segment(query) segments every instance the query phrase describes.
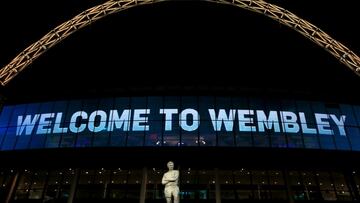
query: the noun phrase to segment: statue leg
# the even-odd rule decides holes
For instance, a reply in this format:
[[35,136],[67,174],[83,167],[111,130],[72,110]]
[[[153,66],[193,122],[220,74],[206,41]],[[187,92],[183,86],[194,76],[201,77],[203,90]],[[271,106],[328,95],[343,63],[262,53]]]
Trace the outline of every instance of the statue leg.
[[174,195],[174,203],[179,203],[179,195]]
[[164,193],[166,200],[167,203],[172,203],[171,198],[171,190],[170,189],[172,188],[166,187],[164,191]]
[[179,193],[179,189],[177,186],[175,189],[174,187],[173,195],[174,199],[174,203],[179,203],[179,198],[180,200]]

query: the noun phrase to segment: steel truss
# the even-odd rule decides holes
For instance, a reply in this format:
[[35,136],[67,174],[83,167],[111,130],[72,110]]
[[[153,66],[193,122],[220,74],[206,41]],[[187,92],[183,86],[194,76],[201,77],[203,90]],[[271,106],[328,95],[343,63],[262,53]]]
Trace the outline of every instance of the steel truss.
[[[39,40],[28,47],[18,55],[8,64],[0,70],[0,83],[4,86],[14,78],[18,74],[49,49],[80,29],[87,26],[104,17],[136,6],[162,2],[172,0],[111,0],[99,5],[95,6],[82,12],[76,16],[53,29]],[[360,58],[345,46],[331,37],[323,31],[311,23],[280,7],[273,4],[268,3],[263,0],[202,0],[209,2],[232,5],[241,8],[249,10],[253,12],[260,13],[289,27],[293,29],[326,50],[355,73],[360,76]]]

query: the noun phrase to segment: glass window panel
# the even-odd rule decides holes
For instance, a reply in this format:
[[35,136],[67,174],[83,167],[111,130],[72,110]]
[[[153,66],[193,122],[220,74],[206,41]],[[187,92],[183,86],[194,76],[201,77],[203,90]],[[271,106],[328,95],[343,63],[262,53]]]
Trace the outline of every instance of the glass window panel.
[[355,115],[357,122],[357,126],[359,126],[360,128],[360,106],[353,106],[353,111],[355,114]]
[[334,190],[324,190],[322,191],[321,192],[321,193],[323,200],[328,201],[336,201],[337,199],[336,194]]
[[94,183],[94,179],[96,174],[95,175],[96,171],[95,170],[85,169],[83,170],[81,170],[80,175],[79,182],[77,183],[82,184],[92,184]]
[[[87,118],[82,120],[81,124],[86,125],[85,129],[81,131],[79,130],[76,136],[76,147],[87,147],[91,146],[92,142],[92,138],[96,129],[99,130],[101,129],[98,127],[105,127],[106,129],[106,123],[108,115],[107,114],[103,115],[103,110],[98,110],[98,105],[99,101],[96,99],[87,99],[89,100],[84,100],[82,103],[82,110],[87,113]],[[102,123],[105,126],[101,126]]]
[[173,123],[171,131],[164,131],[163,134],[163,146],[179,146],[180,144],[180,129],[178,120],[176,119]]
[[[334,139],[333,135],[318,134],[322,150],[323,149],[336,149],[334,141]],[[328,126],[323,126],[325,128]],[[321,128],[321,125],[319,125],[320,126]]]
[[165,124],[161,121],[151,121],[151,126],[149,126],[149,131],[145,133],[145,145],[148,146],[162,146],[162,136],[163,124]]
[[114,132],[110,132],[110,146],[125,146],[126,144],[127,136],[128,132],[120,131],[112,131]]
[[120,110],[119,111],[119,112],[124,110],[125,109],[130,109],[130,97],[117,97],[119,98],[115,98],[114,105],[114,109]]
[[112,171],[112,174],[113,172],[111,179],[111,183],[114,184],[126,184],[127,182],[129,173],[128,170],[124,170],[124,169],[119,168]]
[[271,189],[271,199],[274,200],[286,200],[288,199],[287,195],[287,191],[284,189],[281,190],[277,189],[278,190],[273,189],[272,191]]
[[127,146],[142,146],[144,145],[145,133],[147,133],[148,132],[144,130],[142,131],[132,131],[128,132],[127,141]]
[[[199,146],[200,142],[199,144],[199,134],[198,130],[194,130],[196,131],[186,132],[188,131],[182,131],[181,138],[181,144],[184,146]],[[201,144],[205,144],[203,142],[203,140]],[[200,126],[199,127],[200,129]]]
[[217,109],[225,109],[227,111],[231,109],[232,109],[232,101],[231,97],[215,97],[215,104]]
[[199,184],[206,185],[211,184],[215,184],[215,172],[212,170],[199,170],[199,178],[198,180]]
[[331,178],[330,173],[326,172],[317,172],[317,176],[319,184],[320,191],[321,190],[326,191],[329,191],[334,190],[333,183]]
[[[346,136],[340,134],[342,133],[341,131],[342,129],[345,130],[343,125],[339,126],[335,123],[333,118],[330,116],[329,120],[330,124],[330,128],[334,134],[334,138],[335,144],[337,149],[344,150],[346,150],[350,149],[349,141],[348,140]],[[327,109],[327,113],[330,114],[334,115],[337,119],[341,119],[341,116],[342,114],[338,108],[333,108],[328,107]],[[345,120],[346,122],[346,117]]]
[[[181,129],[181,144],[185,146],[198,146],[199,144],[198,136],[201,123],[201,116],[199,113],[197,97],[181,97],[181,109],[183,110],[187,109],[192,110],[194,110],[195,116],[189,114],[185,117],[181,117],[181,112],[179,112],[180,114],[180,122],[184,123],[185,125]],[[197,128],[189,130],[190,129],[185,129],[186,125],[190,126],[198,126]]]
[[234,138],[235,139],[234,133],[233,131],[225,132],[227,131],[222,131],[217,133],[218,135],[218,146],[226,146],[228,147],[235,146],[235,142]]
[[[336,146],[337,149],[342,150],[350,150],[350,144],[347,136],[346,136],[339,134],[338,127],[336,126],[332,126],[332,129],[334,133],[334,137]],[[345,131],[345,127],[344,126],[340,126],[344,129]]]
[[[24,105],[17,105],[13,107],[13,109],[10,120],[9,126],[16,127],[17,125],[18,120],[18,116],[23,115],[26,113],[26,104],[22,104]],[[24,131],[23,133],[25,133]]]
[[255,148],[256,147],[269,147],[270,145],[270,135],[268,134],[253,132],[252,134]]
[[[105,129],[99,132],[93,133],[93,137],[92,146],[97,147],[103,146],[107,146],[109,145],[110,133],[107,129]],[[103,123],[99,125],[107,126],[107,122],[100,122]]]
[[249,170],[243,169],[239,169],[241,170],[234,171],[234,176],[235,184],[241,184],[250,185],[251,183],[251,174]]
[[232,100],[232,109],[249,109],[248,99],[245,97],[233,97]]
[[61,184],[64,185],[68,185],[70,186],[75,175],[75,171],[73,170],[69,171],[71,170],[68,170],[64,169],[66,170],[62,170],[61,175],[62,175]]
[[40,108],[35,108],[33,109],[38,109],[39,112],[44,113],[53,113],[53,114],[54,115],[50,118],[46,119],[46,123],[45,121],[44,125],[39,125],[42,129],[47,130],[47,133],[45,134],[39,134],[33,133],[32,136],[30,146],[30,148],[43,148],[48,135],[51,135],[53,131],[55,121],[56,117],[56,113],[54,113],[53,112],[53,102],[49,102],[45,103],[41,103]]
[[2,146],[2,144],[6,134],[7,128],[0,128],[0,150]]
[[144,141],[145,131],[139,131],[133,132],[135,131],[131,131],[128,133],[127,142],[127,146],[142,146],[144,145]]
[[[303,148],[304,146],[303,140],[301,132],[301,125],[299,125],[300,121],[299,114],[297,108],[296,102],[292,100],[283,100],[282,103],[282,107],[283,111],[288,111],[293,113],[296,114],[296,121],[294,122],[286,122],[281,124],[285,125],[284,124],[292,129],[294,128],[298,128],[299,129],[298,132],[291,133],[289,132],[285,132],[287,137],[287,143],[289,148]],[[283,115],[284,114],[280,115],[283,116]],[[284,132],[284,127],[283,130]]]
[[347,131],[347,136],[351,144],[351,146],[352,150],[356,151],[360,151],[360,129],[356,127],[345,127],[346,133]]
[[46,180],[47,176],[47,172],[42,170],[38,170],[34,172],[32,178],[32,183],[31,188],[33,189],[37,189],[41,188],[41,189],[45,187]]
[[193,109],[198,110],[198,97],[192,96],[185,96],[181,97],[181,105],[182,109],[186,109],[190,108]]
[[213,129],[213,127],[211,123],[211,121],[209,121],[203,120],[205,121],[201,121],[201,123],[199,131],[199,142],[200,146],[216,146],[216,133]]
[[132,169],[134,170],[129,170],[128,173],[129,173],[128,176],[128,185],[139,185],[140,187],[142,176],[142,170]]
[[[67,112],[65,114],[65,122],[70,122],[71,120],[71,118],[75,112],[80,111],[82,111],[82,101],[80,100],[72,100],[74,101],[69,101],[67,104]],[[61,107],[56,105],[62,105],[60,102],[59,104],[55,104],[54,109]]]
[[67,101],[56,101],[58,102],[54,102],[52,110],[55,113],[59,116],[59,122],[58,120],[57,122],[55,118],[54,126],[54,128],[56,124],[57,128],[52,131],[52,134],[48,134],[45,143],[45,148],[58,148],[60,143],[61,137],[63,133],[67,133],[69,130],[68,125],[63,125],[67,122],[65,122],[65,118],[67,110]]
[[163,175],[165,172],[162,170],[155,168],[150,169],[149,167],[148,172],[148,183],[151,184],[161,184],[161,182]]
[[[65,121],[69,123],[65,123],[65,126],[69,126],[72,124],[75,125],[75,129],[72,129],[69,127],[68,132],[63,134],[61,139],[60,146],[61,147],[74,147],[76,139],[77,139],[77,135],[81,129],[78,128],[82,125],[87,125],[87,123],[89,115],[87,112],[82,112],[80,116],[75,119],[77,120],[72,123],[70,123],[72,116],[76,112],[82,111],[82,101],[78,100],[73,100],[75,101],[69,101],[68,104],[67,112],[65,117]],[[87,117],[87,119],[81,119],[85,117]],[[82,132],[86,130],[86,127],[85,130],[81,131]]]
[[180,179],[180,183],[181,185],[186,184],[197,184],[198,180],[197,182],[197,176],[196,171],[189,169],[185,169],[180,171],[180,177],[182,177],[178,179]]
[[295,101],[291,100],[282,100],[281,103],[281,107],[283,111],[288,111],[296,113],[297,111],[297,106]]
[[269,180],[271,185],[285,185],[282,171],[276,170],[272,170],[268,172],[269,174]]
[[[20,148],[25,148],[27,147],[30,140],[30,135],[27,133],[32,133],[34,129],[33,130],[34,125],[29,125],[23,129],[23,130],[19,136],[16,136],[17,132],[18,116],[23,116],[23,121],[25,120],[26,114],[26,104],[22,105],[19,105],[15,106],[11,117],[9,126],[13,126],[7,129],[6,136],[3,142],[3,150],[10,150],[14,148],[18,139],[20,139]],[[31,118],[35,118],[32,115]]]
[[233,172],[230,170],[220,170],[219,173],[219,178],[220,184],[233,184]]
[[[23,135],[19,136],[16,136],[15,148],[13,149],[27,149],[29,146],[31,138],[31,135]],[[37,125],[29,125],[26,127],[31,128],[32,128],[36,129]],[[39,136],[43,136],[45,135],[41,135]]]
[[[281,126],[283,132],[286,133],[288,147],[291,148],[304,148],[303,144],[301,130],[299,123],[299,116],[297,112],[297,106],[295,102],[291,100],[285,100],[281,101],[282,108],[281,106],[283,112],[285,113],[280,113]],[[295,118],[290,118],[292,119],[296,119],[293,121],[289,121],[290,117],[286,116],[285,112],[290,112],[290,116],[292,113],[295,114]],[[291,131],[294,130],[294,132]]]
[[104,125],[105,127],[105,129],[104,129],[99,132],[94,133],[93,138],[92,145],[97,147],[98,146],[108,146],[110,142],[110,139],[111,131],[109,131],[109,121],[113,116],[112,114],[111,116],[110,110],[115,110],[114,107],[114,99],[112,98],[107,98],[105,99],[101,99],[99,100],[98,109],[101,110],[105,111],[107,115],[107,119],[105,121],[101,121],[103,127]]
[[346,183],[344,175],[340,172],[331,172],[332,176],[334,182],[335,190],[340,191],[347,191],[350,189],[347,187],[347,183]]
[[100,99],[99,100],[98,105],[98,109],[107,112],[108,116],[110,117],[109,111],[114,109],[114,102],[115,102],[114,98],[102,98]]
[[318,135],[314,134],[316,135],[307,134],[303,134],[303,136],[304,144],[305,148],[315,149],[319,149],[320,148],[319,144]]
[[17,189],[30,189],[30,188],[32,181],[32,174],[30,170],[25,170],[23,174],[21,176],[19,182],[17,186]]
[[5,138],[4,139],[2,145],[2,150],[13,150],[14,148],[17,137],[16,134],[16,127],[11,127],[7,129]]
[[[259,110],[266,109],[266,107],[264,102],[262,99],[258,99],[252,98],[250,99],[249,100],[249,112],[246,111],[245,120],[243,121],[248,121],[248,118],[251,118],[252,120],[252,122],[247,123],[246,126],[255,126],[255,132],[259,131],[257,130],[258,126],[256,124],[257,116],[256,110]],[[239,118],[240,121],[244,120],[240,118]],[[267,113],[266,110],[265,113]]]
[[[132,97],[131,100],[131,108],[133,111],[132,120],[131,118],[132,123],[130,132],[128,134],[127,142],[127,146],[143,146],[144,144],[144,138],[145,132],[147,132],[146,128],[150,128],[149,123],[148,117],[151,112],[146,112],[147,106],[147,98],[145,97]],[[135,112],[140,112],[143,111],[145,112],[139,114],[139,119],[134,118],[135,114]],[[133,125],[141,126],[137,129],[134,128],[137,126]]]
[[253,146],[253,142],[252,133],[250,132],[242,132],[236,131],[235,133],[236,145],[240,147],[251,147]]
[[[125,146],[126,144],[126,142],[128,131],[124,131],[124,126],[120,129],[114,127],[113,131],[110,132],[110,146]],[[126,97],[122,98],[116,98],[115,100],[114,109],[118,111],[119,116],[120,118],[122,114],[125,109],[130,110],[130,99]],[[130,128],[131,126],[131,115],[128,119],[130,123]]]
[[148,109],[150,109],[149,120],[151,124],[153,120],[154,121],[162,121],[165,117],[164,115],[160,113],[160,109],[163,109],[164,107],[163,100],[165,99],[162,97],[148,97],[147,106]]
[[353,106],[351,105],[344,104],[340,104],[340,108],[341,114],[346,115],[345,124],[345,126],[356,126],[357,124],[357,123],[354,111],[353,110]]
[[[73,132],[70,132],[69,129],[67,133],[63,133],[60,141],[60,147],[74,147],[77,135],[77,131]],[[77,127],[80,125],[73,123],[65,123],[65,126],[76,125]]]
[[103,168],[98,170],[97,169],[96,174],[94,179],[94,183],[97,184],[101,184],[110,183],[110,177],[111,171]]
[[[41,117],[40,103],[35,103],[33,104],[28,104],[26,107],[26,111],[23,115],[22,113],[24,121],[25,119],[24,117],[30,115],[31,117],[31,121],[31,125],[27,125],[29,126],[25,127],[25,131],[29,130],[29,132],[30,134],[25,133],[20,136],[17,137],[17,139],[15,149],[26,149],[29,147],[32,136],[38,136],[43,138],[47,135],[40,135],[42,134],[37,135],[37,131],[40,126],[39,125],[39,124]],[[40,114],[37,120],[34,120],[36,114]],[[32,122],[32,121],[36,121],[34,122]]]
[[[286,135],[289,149],[290,148],[303,148],[304,146],[302,135],[300,132],[296,132],[298,133],[286,133]],[[296,123],[292,123],[292,124],[297,125]]]
[[260,171],[254,170],[256,171],[252,171],[252,176],[253,184],[262,185],[269,184],[268,179],[267,172],[265,171]]
[[89,147],[91,146],[92,138],[94,134],[93,132],[86,131],[86,133],[82,132],[83,133],[78,133],[76,136],[77,138],[75,147]]
[[[287,147],[287,142],[285,133],[282,133],[281,122],[279,121],[281,121],[279,113],[277,113],[277,122],[274,122],[264,123],[270,125],[271,123],[271,129],[267,129],[265,125],[265,130],[264,134],[270,136],[271,144],[272,147],[281,147],[279,148]],[[270,111],[275,111],[279,112],[282,110],[278,100],[276,100],[270,99],[266,101],[266,108],[260,110],[264,110],[266,116],[269,118]],[[275,126],[278,126],[280,132],[275,131]],[[261,125],[263,123],[262,121]]]
[[288,146],[287,143],[287,137],[285,133],[277,132],[268,132],[266,133],[272,137],[270,137],[271,141],[271,145],[272,147],[281,148],[286,148]]
[[[56,133],[58,134],[51,134],[47,135],[46,141],[45,144],[45,148],[58,148],[60,143],[61,137],[62,134]],[[62,131],[64,132],[65,130],[63,129]]]
[[211,120],[208,109],[215,109],[215,98],[213,97],[208,97],[200,96],[202,97],[198,97],[199,105],[199,112],[201,116],[200,119],[203,120],[207,121],[211,121]]
[[236,190],[237,195],[239,200],[252,200],[254,199],[254,195],[252,190],[246,189],[244,190]]
[[6,127],[9,126],[10,120],[11,120],[11,116],[13,109],[14,106],[6,106],[2,108],[0,118],[0,128]]
[[19,190],[21,189],[17,190],[16,191],[15,195],[14,200],[21,200],[28,199],[29,194],[29,190]]
[[289,182],[291,186],[293,186],[302,185],[303,183],[302,179],[301,178],[301,177],[297,171],[290,171],[288,172]]
[[221,193],[221,199],[224,200],[234,200],[235,198],[235,191],[231,188],[226,187],[227,185],[223,187],[222,186]]
[[302,176],[304,186],[305,185],[307,185],[307,187],[311,187],[317,185],[316,179],[315,178],[315,174],[311,171],[302,171],[300,172]]

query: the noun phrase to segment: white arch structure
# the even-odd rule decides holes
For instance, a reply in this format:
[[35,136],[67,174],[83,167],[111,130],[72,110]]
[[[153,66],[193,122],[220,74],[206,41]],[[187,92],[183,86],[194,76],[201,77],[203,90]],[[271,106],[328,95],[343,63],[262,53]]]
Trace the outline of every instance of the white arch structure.
[[[104,17],[136,6],[162,2],[172,0],[110,0],[102,4],[93,7],[84,11],[67,21],[58,26],[45,35],[39,40],[28,47],[14,58],[12,61],[0,70],[0,83],[4,86],[14,78],[18,74],[32,63],[36,59],[52,47],[80,29],[87,26]],[[280,7],[273,4],[268,3],[263,0],[201,0],[204,1],[230,5],[262,14],[289,27],[293,29],[326,50],[347,67],[351,69],[354,73],[360,76],[360,58],[345,46],[331,37],[323,31],[311,23]]]

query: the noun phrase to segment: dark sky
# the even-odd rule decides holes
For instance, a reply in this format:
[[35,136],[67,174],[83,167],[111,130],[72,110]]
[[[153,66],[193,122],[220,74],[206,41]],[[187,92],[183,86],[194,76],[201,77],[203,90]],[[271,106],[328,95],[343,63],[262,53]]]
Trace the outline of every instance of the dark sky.
[[[71,36],[42,56],[6,86],[0,89],[1,93],[11,101],[18,102],[41,99],[57,99],[108,94],[131,94],[181,94],[220,94],[229,89],[241,89],[242,91],[229,90],[233,94],[241,94],[244,89],[259,89],[264,92],[299,95],[299,92],[312,95],[354,103],[359,103],[360,78],[354,74],[325,51],[296,32],[264,16],[234,7],[198,1],[175,1],[133,8],[105,18]],[[35,42],[53,28],[84,10],[105,1],[97,0],[52,0],[47,2],[19,0],[2,3],[0,15],[1,30],[0,35],[0,66],[2,67],[26,47]],[[281,6],[316,25],[360,55],[360,32],[358,28],[359,13],[353,0],[338,0],[334,1],[324,0],[268,0]]]

